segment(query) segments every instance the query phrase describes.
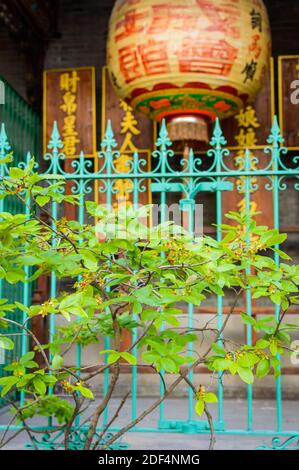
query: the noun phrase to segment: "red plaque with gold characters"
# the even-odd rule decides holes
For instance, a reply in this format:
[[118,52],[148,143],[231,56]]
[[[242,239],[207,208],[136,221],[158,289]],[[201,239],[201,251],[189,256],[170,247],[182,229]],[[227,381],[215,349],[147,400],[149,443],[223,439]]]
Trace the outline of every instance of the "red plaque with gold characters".
[[64,147],[61,151],[69,158],[78,157],[82,150],[86,157],[93,157],[96,152],[96,115],[95,82],[95,71],[94,67],[83,67],[81,68],[75,68],[59,70],[49,70],[44,72],[44,103],[43,132],[44,152],[46,152],[48,143],[50,139],[54,121],[57,121],[58,127]]
[[297,56],[281,56],[278,58],[279,84],[279,117],[281,130],[285,141],[285,146],[289,148],[289,150],[299,150],[299,55]]

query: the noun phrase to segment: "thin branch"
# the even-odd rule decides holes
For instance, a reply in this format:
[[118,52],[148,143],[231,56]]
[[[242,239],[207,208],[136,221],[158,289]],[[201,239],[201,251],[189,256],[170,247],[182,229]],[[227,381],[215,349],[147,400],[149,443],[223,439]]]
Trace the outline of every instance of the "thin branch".
[[118,417],[120,412],[124,405],[131,392],[129,391],[122,399],[115,413],[111,419],[106,425],[99,436],[95,443],[94,442],[93,450],[95,450],[99,444],[100,444],[103,437],[107,431]]
[[13,324],[19,327],[20,328],[24,329],[27,334],[30,335],[38,347],[39,351],[42,355],[48,368],[50,369],[50,364],[46,355],[43,349],[41,344],[33,332],[20,323],[8,318],[6,316],[4,320],[9,323]]
[[[101,404],[97,407],[92,419],[91,422],[86,439],[84,447],[84,450],[89,450],[95,433],[99,418],[105,409],[108,404],[110,400],[116,385],[120,372],[120,368],[119,361],[117,361],[113,370],[112,376],[109,385],[108,390]],[[121,339],[120,336],[120,331],[118,322],[116,317],[114,314],[113,319],[113,327],[115,334],[115,349],[119,352]]]

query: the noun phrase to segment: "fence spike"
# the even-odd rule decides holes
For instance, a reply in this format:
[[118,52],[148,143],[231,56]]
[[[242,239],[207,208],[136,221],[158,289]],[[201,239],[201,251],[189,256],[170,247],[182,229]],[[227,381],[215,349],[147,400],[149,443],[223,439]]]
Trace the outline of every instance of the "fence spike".
[[58,149],[62,148],[63,146],[63,144],[61,140],[60,135],[58,128],[57,121],[54,121],[53,123],[53,127],[50,140],[48,146],[49,149],[52,149],[58,151]]
[[221,127],[219,118],[217,117],[215,121],[215,125],[213,131],[212,137],[210,141],[210,145],[215,148],[218,149],[227,144],[227,142],[223,134],[222,128]]
[[28,151],[26,155],[26,160],[27,166],[30,162],[32,157],[31,158],[31,153]]
[[111,121],[110,118],[107,122],[107,125],[105,135],[101,145],[102,148],[106,148],[107,151],[112,150],[112,148],[117,146],[117,143],[114,137],[114,133],[112,127]]
[[4,123],[1,124],[0,137],[0,156],[2,157],[6,156],[6,152],[10,150],[11,148],[11,147],[8,140]]
[[156,142],[156,147],[161,147],[161,149],[166,149],[166,147],[168,147],[172,145],[172,143],[169,137],[165,119],[163,119],[162,122],[159,132],[159,136]]
[[267,143],[272,144],[277,148],[279,145],[284,143],[284,139],[281,133],[281,130],[278,121],[277,115],[274,116],[274,117],[272,126],[270,134],[267,140]]

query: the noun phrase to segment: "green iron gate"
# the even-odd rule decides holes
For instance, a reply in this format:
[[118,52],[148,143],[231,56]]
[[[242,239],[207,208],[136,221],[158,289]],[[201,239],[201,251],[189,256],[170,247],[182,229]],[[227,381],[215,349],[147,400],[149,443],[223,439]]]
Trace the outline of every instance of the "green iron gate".
[[[225,148],[226,142],[217,121],[210,144],[212,148],[203,156],[195,156],[191,150],[188,159],[184,160],[180,170],[174,169],[172,163],[174,155],[164,122],[161,127],[155,150],[152,156],[152,170],[148,170],[147,163],[135,153],[128,164],[126,172],[119,172],[115,164],[120,155],[116,149],[117,144],[109,121],[101,150],[96,157],[98,161],[96,165],[81,154],[79,159],[73,162],[73,173],[64,172],[63,164],[64,156],[61,152],[62,144],[56,123],[48,147],[50,152],[44,156],[50,162],[47,174],[62,174],[72,185],[72,192],[79,195],[78,220],[84,222],[84,202],[94,191],[98,191],[100,202],[112,207],[118,192],[117,182],[126,180],[126,189],[130,192],[133,205],[137,207],[141,195],[149,186],[163,208],[167,204],[172,193],[178,193],[181,208],[192,216],[197,195],[208,191],[214,193],[216,206],[216,223],[221,225],[223,216],[223,198],[242,181],[243,190],[247,209],[249,210],[253,190],[257,188],[258,183],[261,178],[266,190],[272,194],[274,221],[274,228],[280,229],[280,194],[287,189],[287,182],[296,194],[299,189],[299,176],[298,157],[288,156],[283,141],[276,117],[266,146],[264,150],[268,163],[255,166],[259,169],[252,170],[250,151],[245,151],[238,169],[232,169],[227,163],[231,153]],[[285,425],[283,417],[282,382],[280,378],[273,382],[276,392],[276,425],[263,423],[263,428],[254,427],[254,418],[253,386],[247,386],[246,424],[240,429],[226,423],[224,418],[225,404],[222,381],[219,376],[218,381],[218,411],[214,421],[216,434],[271,436],[285,436],[286,444],[274,439],[275,447],[286,446],[299,437],[294,431]],[[135,426],[131,431],[138,432],[209,433],[209,424],[194,415],[193,394],[191,390],[186,400],[186,415],[182,420],[172,414],[170,418],[166,402],[160,404],[158,418],[154,427],[144,426],[142,422]],[[54,448],[59,445],[62,433],[46,435],[52,424],[45,421],[44,426],[36,426],[40,431],[45,431],[45,437],[36,444],[43,448]],[[131,413],[132,421],[138,416],[138,368],[133,365],[131,380],[132,387]],[[223,298],[218,296],[216,300],[217,323],[220,330],[224,320]],[[79,418],[74,429],[77,437],[74,437],[73,448],[80,448],[86,428],[80,428]],[[190,304],[186,309],[188,323],[191,328],[195,317],[194,307]],[[56,276],[52,273],[50,295],[55,297],[58,290]],[[252,298],[248,290],[245,302],[247,314],[252,315]],[[103,379],[104,394],[108,389],[110,371],[106,368]],[[4,133],[0,142],[1,155],[5,154],[8,148]],[[109,421],[110,409],[106,408],[101,425],[101,430]],[[55,319],[53,314],[50,319],[50,340],[55,333]],[[29,286],[24,286],[23,304],[29,303]],[[251,327],[247,326],[246,336],[247,344],[251,344],[253,340]],[[52,217],[56,218],[60,207],[54,202],[51,208]],[[78,346],[75,362],[78,367],[81,363],[81,350]],[[216,236],[220,241],[222,234],[218,227]],[[279,318],[279,305],[275,309],[276,318]],[[109,349],[109,339],[105,338],[105,347]],[[113,426],[109,431],[117,432],[118,428]],[[163,394],[163,384],[161,379],[160,393]],[[162,210],[161,223],[166,215]],[[275,262],[279,264],[279,258],[275,254]],[[136,341],[137,330],[131,340]],[[20,429],[16,426],[11,427],[15,430]]]
[[[41,120],[39,115],[35,113],[25,100],[10,86],[6,80],[0,77],[0,81],[4,90],[4,104],[0,104],[0,124],[5,122],[5,129],[3,123],[0,136],[0,159],[6,155],[13,149],[14,166],[24,161],[24,156],[29,148],[33,155],[39,156],[41,147]],[[0,298],[5,298],[12,302],[16,300],[22,300],[24,295],[23,285],[19,283],[12,285],[0,280]],[[14,352],[1,350],[3,355],[0,358],[0,377],[6,373],[3,369],[5,364],[11,362],[15,355],[17,355],[21,348],[20,337],[16,336],[16,348]],[[0,212],[4,211],[14,213],[18,213],[23,211],[23,205],[14,198],[6,198],[4,203],[0,199]],[[17,321],[20,317],[21,313],[17,312],[11,316]],[[15,327],[11,326],[5,331],[18,332]],[[9,133],[11,147],[6,138],[6,133]],[[0,397],[0,407],[6,403]],[[0,169],[0,176],[3,169],[1,164]],[[28,296],[31,297],[31,288]]]

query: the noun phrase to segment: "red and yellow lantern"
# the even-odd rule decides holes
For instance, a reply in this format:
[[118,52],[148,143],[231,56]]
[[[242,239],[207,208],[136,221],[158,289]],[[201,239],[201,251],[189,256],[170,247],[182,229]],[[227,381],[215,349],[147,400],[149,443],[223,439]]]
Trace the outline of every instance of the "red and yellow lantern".
[[108,64],[111,80],[118,95],[134,108],[157,121],[166,118],[168,122],[183,121],[199,124],[204,137],[208,121],[212,121],[217,117],[224,119],[235,114],[245,105],[254,100],[264,81],[269,63],[271,48],[271,38],[268,17],[262,0],[117,0],[110,19],[108,46]]

